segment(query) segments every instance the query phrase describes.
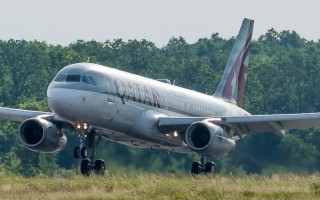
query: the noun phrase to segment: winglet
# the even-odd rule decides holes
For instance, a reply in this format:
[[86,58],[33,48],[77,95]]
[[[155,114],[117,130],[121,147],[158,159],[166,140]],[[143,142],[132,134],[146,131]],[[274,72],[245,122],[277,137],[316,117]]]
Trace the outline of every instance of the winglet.
[[224,73],[217,90],[214,95],[215,96],[226,100],[241,107],[242,107],[243,103],[244,94],[245,88],[245,84],[249,59],[251,39],[252,39],[252,35],[254,20],[244,18],[242,25],[234,45],[225,69]]

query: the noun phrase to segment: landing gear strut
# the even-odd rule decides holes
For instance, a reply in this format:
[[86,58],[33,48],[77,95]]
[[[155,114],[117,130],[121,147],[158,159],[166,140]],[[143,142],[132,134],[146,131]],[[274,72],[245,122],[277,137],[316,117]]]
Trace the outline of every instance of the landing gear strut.
[[215,175],[215,166],[214,162],[210,161],[206,161],[206,156],[204,155],[202,155],[200,163],[199,161],[195,162],[192,163],[191,172],[192,175],[195,176],[196,176],[203,173],[206,175]]
[[[94,130],[92,129],[89,131],[81,131],[80,138],[80,147],[75,147],[74,150],[74,157],[76,158],[80,158],[80,155],[83,159],[80,166],[81,172],[81,174],[85,176],[89,176],[92,170],[95,170],[96,174],[103,175],[105,172],[105,164],[103,160],[99,159],[95,160],[96,150],[97,147],[101,140],[101,136]],[[88,156],[88,150],[91,154],[89,159]]]

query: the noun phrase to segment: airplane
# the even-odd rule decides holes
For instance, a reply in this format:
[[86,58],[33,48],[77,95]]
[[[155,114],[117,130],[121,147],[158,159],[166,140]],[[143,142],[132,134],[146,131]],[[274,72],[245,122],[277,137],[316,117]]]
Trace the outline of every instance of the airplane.
[[195,152],[201,155],[201,160],[192,163],[191,170],[192,175],[205,174],[214,174],[216,170],[215,162],[205,160],[207,156],[220,156],[228,154],[235,149],[236,141],[249,134],[260,132],[273,132],[283,135],[285,129],[307,128],[320,125],[320,113],[275,114],[265,115],[252,115],[242,108],[245,89],[245,84],[249,59],[251,41],[254,21],[245,17],[235,42],[218,88],[213,95],[207,95],[171,84],[169,80],[163,79],[155,80],[126,72],[113,68],[91,63],[78,63],[69,65],[60,70],[47,89],[48,104],[52,112],[35,111],[0,107],[0,118],[21,122],[19,130],[19,137],[22,144],[30,150],[45,153],[57,152],[63,149],[67,143],[66,130],[76,133],[79,137],[79,146],[75,147],[73,153],[75,158],[82,158],[80,170],[84,176],[88,176],[93,171],[99,174],[105,174],[105,161],[96,158],[96,150],[102,138],[123,144],[143,148],[167,149],[174,152],[189,153]]

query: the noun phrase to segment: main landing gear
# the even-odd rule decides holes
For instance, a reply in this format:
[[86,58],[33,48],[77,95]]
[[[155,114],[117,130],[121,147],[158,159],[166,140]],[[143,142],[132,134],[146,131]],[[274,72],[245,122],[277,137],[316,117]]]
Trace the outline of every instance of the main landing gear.
[[206,161],[206,156],[204,155],[202,155],[201,160],[200,162],[193,162],[192,165],[191,170],[191,174],[194,176],[196,176],[203,173],[206,175],[209,175],[214,176],[215,174],[215,166],[214,162],[210,161]]
[[[105,164],[103,160],[99,159],[95,160],[96,149],[101,140],[101,135],[97,134],[95,130],[91,129],[91,130],[88,129],[79,131],[80,135],[80,146],[75,147],[74,150],[74,158],[78,159],[80,156],[83,160],[82,159],[80,170],[81,168],[81,174],[88,177],[93,169],[96,173],[96,174],[103,175],[105,172]],[[90,158],[88,158],[88,152],[90,152]]]

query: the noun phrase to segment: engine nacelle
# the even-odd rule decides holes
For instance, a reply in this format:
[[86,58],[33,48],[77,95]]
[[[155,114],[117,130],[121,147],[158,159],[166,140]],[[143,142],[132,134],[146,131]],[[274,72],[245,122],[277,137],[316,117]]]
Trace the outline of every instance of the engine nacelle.
[[57,126],[46,120],[38,117],[28,119],[21,124],[19,133],[20,141],[29,149],[33,151],[37,151],[45,153],[49,153],[59,151],[63,149],[67,143],[67,139],[65,135]]
[[220,127],[212,123],[204,121],[200,121],[194,123],[189,126],[186,132],[186,141],[190,148],[197,153],[205,155],[218,156],[227,154],[235,148],[235,141],[230,138],[229,134]]

